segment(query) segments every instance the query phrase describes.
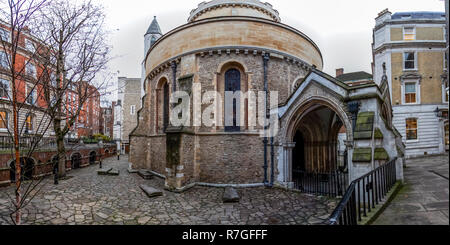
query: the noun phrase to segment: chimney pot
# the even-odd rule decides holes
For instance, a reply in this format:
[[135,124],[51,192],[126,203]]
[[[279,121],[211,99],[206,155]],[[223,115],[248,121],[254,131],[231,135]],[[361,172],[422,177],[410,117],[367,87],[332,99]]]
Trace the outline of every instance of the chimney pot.
[[338,77],[344,74],[344,68],[338,68],[340,69],[336,69],[336,77]]

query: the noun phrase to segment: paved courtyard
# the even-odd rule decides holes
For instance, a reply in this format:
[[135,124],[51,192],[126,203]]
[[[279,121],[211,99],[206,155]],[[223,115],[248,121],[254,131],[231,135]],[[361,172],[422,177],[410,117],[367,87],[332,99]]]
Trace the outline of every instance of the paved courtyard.
[[[122,157],[120,162],[114,159],[108,159],[103,163],[104,168],[113,167],[120,170],[120,176],[97,176],[98,165],[69,172],[70,179],[60,181],[58,187],[52,184],[52,178],[48,178],[44,181],[43,188],[32,201],[23,211],[23,224],[72,224],[136,225],[174,225],[178,224],[187,225],[249,225],[282,224],[303,225],[322,224],[329,216],[336,206],[336,201],[277,189],[256,188],[238,189],[241,199],[239,204],[222,204],[223,188],[217,188],[195,187],[186,192],[179,194],[164,191],[164,196],[151,199],[147,197],[139,187],[143,183],[163,190],[164,180],[157,178],[150,180],[144,180],[136,174],[127,173],[128,162],[126,157]],[[14,196],[14,187],[0,188],[0,224],[11,224],[10,216],[12,204],[7,194]]]
[[438,156],[423,158],[407,160],[407,167],[404,172],[405,178],[405,184],[398,195],[373,225],[449,225],[449,161],[448,154],[444,156]]

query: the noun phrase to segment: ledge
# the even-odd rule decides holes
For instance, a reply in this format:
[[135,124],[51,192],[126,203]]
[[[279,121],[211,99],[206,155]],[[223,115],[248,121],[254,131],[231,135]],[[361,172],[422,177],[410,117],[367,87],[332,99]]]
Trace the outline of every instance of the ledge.
[[399,193],[403,186],[401,182],[397,182],[385,198],[386,201],[378,205],[377,205],[375,209],[372,209],[372,212],[369,213],[368,217],[362,217],[362,221],[357,223],[359,224],[358,225],[372,225],[385,210],[397,195]]

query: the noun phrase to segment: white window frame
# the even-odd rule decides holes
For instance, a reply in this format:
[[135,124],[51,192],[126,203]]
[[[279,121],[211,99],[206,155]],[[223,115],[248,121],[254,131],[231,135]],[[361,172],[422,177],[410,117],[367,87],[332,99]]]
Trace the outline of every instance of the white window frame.
[[29,88],[32,88],[33,86],[26,85],[26,97],[28,97],[26,101],[26,104],[31,105],[37,105],[37,90],[36,92],[37,88],[36,87],[32,90],[31,95],[32,103],[29,103],[28,99],[29,99],[28,95],[30,94]]
[[[447,87],[446,87],[446,83],[444,80],[442,83],[442,99],[443,103],[447,103],[450,101],[446,100],[446,99],[448,91],[446,90],[449,88]],[[447,85],[448,86],[448,81],[447,80]]]
[[131,105],[130,108],[130,115],[135,115],[136,113],[136,105]]
[[[403,29],[403,41],[413,41],[417,40],[417,36],[415,35],[417,35],[416,31],[416,27],[414,26],[404,26]],[[406,32],[405,29],[413,29],[413,33],[410,34],[413,35],[414,35],[414,39],[410,40],[409,39],[405,39]]]
[[[402,100],[402,104],[405,105],[417,105],[421,103],[420,88],[420,81],[418,80],[404,80],[402,83],[401,88]],[[413,83],[415,84],[416,92],[416,102],[414,103],[406,103],[406,84],[410,84]]]
[[33,41],[29,39],[25,39],[25,46],[26,50],[31,52],[34,53],[35,53],[36,49],[34,45],[34,42]]
[[[11,38],[10,31],[7,30],[3,28],[0,28],[0,38],[2,38],[2,40],[7,42],[11,42]],[[3,38],[6,34],[7,36],[7,40],[3,40]]]
[[[9,113],[8,111],[0,111],[0,112],[4,112],[6,116],[6,126],[7,128],[0,128],[0,132],[8,132],[8,128],[10,126],[9,123],[9,116],[10,118]],[[2,120],[1,116],[0,119],[1,120]]]
[[[406,51],[402,53],[402,62],[403,70],[406,71],[418,71],[418,53],[415,51]],[[414,53],[414,68],[410,69],[407,69],[406,66],[405,54],[407,54],[408,53]]]
[[[416,143],[420,141],[419,138],[420,140],[419,133],[419,118],[415,117],[406,117],[405,120],[405,137],[406,143]],[[407,135],[407,120],[409,119],[415,119],[417,123],[417,139],[412,140],[408,140]]]
[[[6,84],[7,86],[7,93],[9,96],[10,98],[11,96],[11,86],[10,81],[6,79],[0,78],[0,83]],[[7,97],[0,97],[0,99],[6,100],[10,99]]]
[[[30,76],[34,78],[37,78],[37,70],[35,65],[31,62],[27,62],[25,67],[25,71],[26,75]],[[33,67],[33,73],[31,73],[30,68]]]
[[[446,59],[447,53],[448,52],[444,52],[443,59],[443,64],[444,62],[443,69],[445,71],[449,70],[448,69],[447,64],[448,66],[448,63]],[[448,60],[448,57],[447,58]]]
[[[8,56],[7,52],[3,51],[5,50],[0,50],[0,62],[0,67],[4,69],[8,69],[9,68],[8,65],[9,67],[8,62]],[[5,57],[5,60],[2,60],[1,58],[2,58]],[[4,65],[3,63],[4,61]]]

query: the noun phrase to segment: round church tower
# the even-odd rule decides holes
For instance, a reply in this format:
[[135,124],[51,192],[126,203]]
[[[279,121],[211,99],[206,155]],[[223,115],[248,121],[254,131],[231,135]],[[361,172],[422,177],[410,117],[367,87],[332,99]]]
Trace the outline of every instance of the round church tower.
[[[232,114],[224,112],[225,103],[222,99],[227,92],[252,92],[257,95],[260,91],[278,92],[278,103],[282,104],[288,100],[297,85],[313,67],[321,71],[323,65],[322,55],[316,44],[304,34],[298,30],[282,23],[278,12],[268,3],[263,3],[257,0],[214,0],[199,4],[197,8],[191,11],[188,23],[168,32],[154,42],[146,54],[145,63],[146,77],[143,107],[139,114],[137,127],[130,136],[131,146],[130,161],[132,170],[146,169],[166,178],[166,188],[173,190],[180,190],[199,183],[218,184],[252,185],[262,183],[270,172],[269,155],[265,159],[264,152],[265,145],[259,131],[264,128],[257,123],[258,114],[249,99],[232,104]],[[177,105],[171,103],[170,97],[180,90],[189,94],[188,111],[173,113],[183,117],[189,123],[175,128],[170,117]],[[273,173],[278,174],[278,170],[274,169]],[[211,119],[213,123],[205,123]]]

